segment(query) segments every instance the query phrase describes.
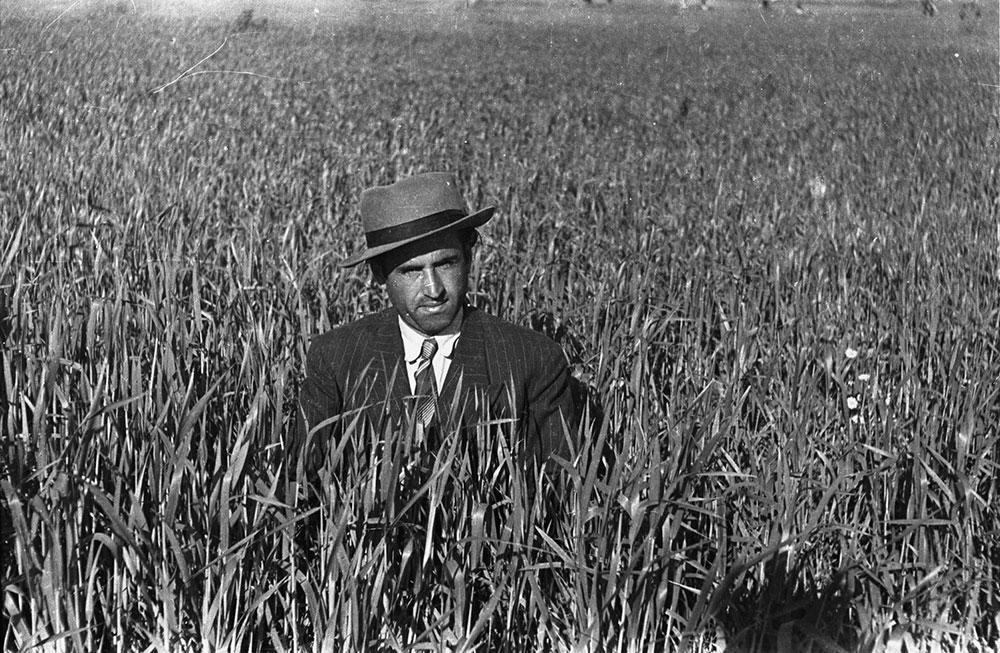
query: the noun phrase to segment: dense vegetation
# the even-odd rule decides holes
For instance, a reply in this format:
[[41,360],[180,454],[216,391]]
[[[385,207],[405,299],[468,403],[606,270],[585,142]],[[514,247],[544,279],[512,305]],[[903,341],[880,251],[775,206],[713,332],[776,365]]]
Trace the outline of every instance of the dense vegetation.
[[[1000,348],[1000,227],[995,6],[980,25],[946,8],[931,21],[911,7],[810,7],[807,16],[725,4],[710,12],[623,5],[562,10],[487,4],[429,14],[356,9],[348,21],[320,14],[180,21],[117,9],[36,16],[0,12],[0,288],[4,307],[0,418],[4,647],[61,650],[416,650],[667,650],[728,645],[735,650],[986,650],[1000,639]],[[445,438],[428,479],[399,487],[406,436],[349,427],[354,447],[327,451],[317,466],[292,427],[308,337],[385,302],[363,271],[340,271],[332,264],[360,244],[355,201],[361,188],[432,168],[458,171],[473,205],[497,204],[475,271],[475,303],[560,341],[590,406],[578,455],[539,479],[515,467],[493,424],[473,438]],[[380,459],[364,454],[381,437]]]

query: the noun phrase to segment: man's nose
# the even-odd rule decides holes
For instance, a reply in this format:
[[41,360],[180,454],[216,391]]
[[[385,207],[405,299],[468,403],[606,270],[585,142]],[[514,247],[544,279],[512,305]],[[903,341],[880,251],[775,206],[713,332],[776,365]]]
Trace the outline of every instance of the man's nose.
[[440,297],[444,291],[444,286],[441,280],[440,276],[436,270],[431,269],[424,272],[423,287],[424,293],[429,297]]

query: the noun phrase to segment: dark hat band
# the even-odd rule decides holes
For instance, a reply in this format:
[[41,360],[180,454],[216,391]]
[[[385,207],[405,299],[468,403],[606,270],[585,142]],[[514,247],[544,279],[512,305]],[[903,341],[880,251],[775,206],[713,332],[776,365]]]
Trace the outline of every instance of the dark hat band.
[[373,248],[391,244],[423,235],[444,227],[467,215],[463,210],[451,209],[420,218],[412,221],[371,231],[365,234],[367,244],[369,248]]

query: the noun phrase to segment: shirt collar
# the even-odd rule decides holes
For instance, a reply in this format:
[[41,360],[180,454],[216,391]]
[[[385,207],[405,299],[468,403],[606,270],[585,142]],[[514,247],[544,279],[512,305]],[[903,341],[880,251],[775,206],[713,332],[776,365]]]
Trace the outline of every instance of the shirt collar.
[[[398,317],[398,322],[403,343],[404,353],[404,358],[407,363],[415,363],[419,357],[422,344],[426,337],[414,329]],[[459,331],[451,334],[432,336],[437,342],[438,346],[437,353],[449,359],[453,357],[454,349],[461,332]]]

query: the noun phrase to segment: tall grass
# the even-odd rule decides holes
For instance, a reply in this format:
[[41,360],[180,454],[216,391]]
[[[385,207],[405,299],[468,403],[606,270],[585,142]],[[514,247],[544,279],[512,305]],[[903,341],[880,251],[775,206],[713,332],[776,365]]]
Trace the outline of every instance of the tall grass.
[[[692,16],[636,7],[526,25],[493,7],[477,7],[439,28],[411,16],[306,25],[271,19],[264,30],[234,34],[222,21],[180,22],[120,12],[39,19],[5,16],[0,26],[0,199],[3,241],[2,461],[4,647],[61,650],[416,650],[705,650],[988,650],[1000,637],[998,469],[1000,281],[995,46],[986,37],[888,11],[815,15],[803,24],[775,14],[761,30],[736,8]],[[428,168],[458,170],[473,205],[499,205],[479,252],[472,297],[479,306],[550,334],[565,348],[589,409],[574,456],[538,474],[514,464],[498,423],[448,437],[410,486],[399,481],[412,444],[401,430],[372,428],[347,416],[342,447],[299,441],[292,425],[308,336],[385,304],[364,273],[338,271],[332,263],[360,242],[354,201],[361,188]],[[199,71],[161,88],[223,44]]]

